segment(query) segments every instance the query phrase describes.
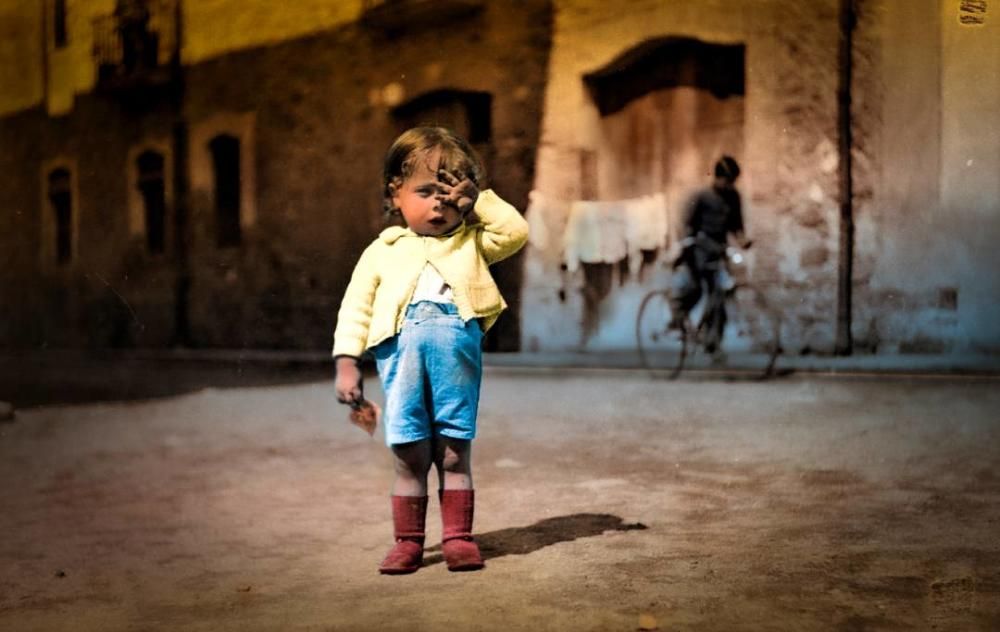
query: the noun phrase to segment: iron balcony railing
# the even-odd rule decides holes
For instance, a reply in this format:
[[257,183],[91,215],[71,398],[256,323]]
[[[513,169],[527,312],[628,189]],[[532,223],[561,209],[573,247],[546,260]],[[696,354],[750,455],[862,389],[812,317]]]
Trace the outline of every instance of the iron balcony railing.
[[147,0],[143,2],[136,0],[135,6],[145,10],[138,13],[121,13],[99,16],[93,19],[93,54],[99,80],[112,80],[129,76],[156,75],[176,61],[178,54],[178,0]]

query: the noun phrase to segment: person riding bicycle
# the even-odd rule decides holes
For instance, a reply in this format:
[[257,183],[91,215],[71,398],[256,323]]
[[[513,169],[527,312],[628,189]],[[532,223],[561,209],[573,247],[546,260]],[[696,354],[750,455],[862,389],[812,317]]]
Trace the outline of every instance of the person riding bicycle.
[[[704,290],[710,297],[717,287],[727,292],[733,287],[725,267],[725,255],[729,234],[744,248],[749,248],[752,242],[745,237],[740,194],[734,186],[741,171],[736,159],[724,154],[714,165],[714,179],[712,185],[696,192],[690,200],[685,210],[685,238],[681,241],[682,251],[674,262],[674,273],[672,279],[671,305],[672,317],[669,327],[679,329],[683,327],[689,312],[699,302]],[[715,312],[706,323],[705,350],[713,354],[720,345],[726,321],[725,305],[722,301]]]

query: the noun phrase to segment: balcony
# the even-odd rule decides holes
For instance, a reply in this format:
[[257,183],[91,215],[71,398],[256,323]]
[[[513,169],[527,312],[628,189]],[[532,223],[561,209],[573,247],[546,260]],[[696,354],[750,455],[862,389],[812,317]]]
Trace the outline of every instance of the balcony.
[[360,21],[370,27],[390,32],[399,32],[414,28],[437,24],[466,16],[481,10],[485,4],[484,0],[363,0],[363,12]]
[[99,16],[93,20],[94,45],[93,54],[97,75],[97,90],[105,93],[122,94],[168,87],[175,82],[179,63],[178,12],[177,0],[135,0],[121,3],[121,9],[110,15]]

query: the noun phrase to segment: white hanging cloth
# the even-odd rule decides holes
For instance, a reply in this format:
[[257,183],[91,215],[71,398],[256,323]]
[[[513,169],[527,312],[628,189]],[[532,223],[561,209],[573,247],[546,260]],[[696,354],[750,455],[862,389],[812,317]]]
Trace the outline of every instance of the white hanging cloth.
[[579,268],[579,263],[616,263],[628,257],[630,272],[636,274],[641,264],[641,250],[662,250],[668,245],[669,227],[665,198],[663,193],[615,201],[575,201],[570,203],[569,216],[564,237],[564,261],[570,273]]
[[615,263],[625,258],[629,254],[626,238],[626,216],[624,202],[573,201],[570,206],[570,211],[564,238],[564,261],[570,273],[579,268],[579,263]]

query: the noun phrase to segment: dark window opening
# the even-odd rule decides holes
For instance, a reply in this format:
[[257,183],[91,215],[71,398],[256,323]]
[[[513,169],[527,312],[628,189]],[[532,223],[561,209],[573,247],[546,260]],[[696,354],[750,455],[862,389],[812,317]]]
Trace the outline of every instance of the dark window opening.
[[63,265],[72,260],[72,244],[73,230],[71,181],[70,172],[63,167],[50,172],[48,179],[48,194],[55,218],[56,225],[55,236],[55,244],[56,264]]
[[401,130],[420,125],[444,126],[453,130],[475,145],[489,143],[492,137],[492,95],[488,93],[443,89],[422,95],[394,109],[393,114]]
[[142,196],[144,208],[147,247],[152,254],[161,254],[165,251],[166,215],[165,187],[164,178],[164,159],[162,155],[152,151],[146,151],[137,158],[138,178],[137,186]]
[[668,36],[647,41],[625,52],[604,67],[584,77],[585,84],[601,115],[601,134],[603,142],[598,159],[600,165],[588,180],[602,175],[595,199],[611,200],[662,193],[669,212],[676,216],[694,190],[707,184],[714,163],[722,154],[742,157],[744,132],[745,48],[743,44],[714,44],[694,39]]
[[54,44],[58,49],[67,46],[67,13],[66,0],[54,0],[53,9],[53,24]]
[[240,181],[240,140],[228,135],[219,135],[208,144],[212,154],[214,171],[215,197],[216,241],[218,247],[229,247],[239,245],[241,240],[240,213],[241,200]]

